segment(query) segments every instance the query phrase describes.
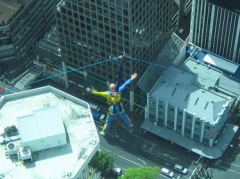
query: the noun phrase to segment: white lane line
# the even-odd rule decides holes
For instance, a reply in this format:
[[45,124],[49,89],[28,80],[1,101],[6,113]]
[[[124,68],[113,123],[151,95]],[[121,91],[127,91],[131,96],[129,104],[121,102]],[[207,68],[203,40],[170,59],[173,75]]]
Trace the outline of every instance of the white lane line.
[[112,153],[125,160],[127,160],[127,161],[132,163],[141,167],[145,167],[144,166],[129,159],[124,157],[123,156],[118,154],[114,152],[109,150],[102,147],[100,148],[110,153]]
[[226,162],[222,162],[222,163],[229,164],[233,166],[238,167],[240,168],[240,165],[238,165]]
[[227,170],[233,173],[239,174],[240,176],[240,172],[227,168],[222,166],[217,166],[223,169]]
[[143,160],[139,158],[136,159],[140,161],[145,165],[146,165],[146,162]]
[[193,171],[190,177],[188,178],[192,178],[192,177],[197,169],[198,168],[198,164]]

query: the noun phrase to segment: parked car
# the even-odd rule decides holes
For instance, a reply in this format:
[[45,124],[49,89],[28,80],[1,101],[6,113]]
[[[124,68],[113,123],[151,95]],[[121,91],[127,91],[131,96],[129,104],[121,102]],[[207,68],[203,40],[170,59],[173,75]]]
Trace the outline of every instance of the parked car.
[[175,164],[174,169],[178,172],[182,174],[186,175],[188,172],[187,168],[186,168],[179,164]]
[[122,169],[119,167],[114,167],[113,170],[113,174],[117,176],[121,176],[123,173]]
[[161,167],[161,173],[166,176],[170,178],[173,178],[174,174],[171,170],[168,169],[163,167],[162,169]]

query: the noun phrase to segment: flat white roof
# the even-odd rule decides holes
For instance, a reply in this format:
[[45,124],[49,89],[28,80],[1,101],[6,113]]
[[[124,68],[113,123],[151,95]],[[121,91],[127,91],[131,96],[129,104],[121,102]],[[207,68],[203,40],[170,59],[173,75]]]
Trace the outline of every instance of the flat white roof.
[[50,107],[45,107],[41,109],[33,111],[33,113],[28,115],[17,117],[17,127],[19,131],[21,138],[22,142],[26,142],[35,140],[39,139],[43,139],[48,137],[57,135],[61,134],[65,134],[65,131],[62,119],[61,118],[61,113],[57,107],[58,106],[48,106]]
[[[6,158],[5,153],[5,145],[0,145],[0,173],[6,175],[6,178],[25,178],[54,179],[58,179],[66,177],[67,175],[73,177],[83,170],[91,158],[95,153],[99,147],[99,139],[95,124],[90,111],[88,103],[81,100],[50,86],[40,88],[3,96],[5,97],[0,98],[0,126],[5,127],[13,125],[17,125],[17,117],[32,113],[34,111],[45,108],[57,107],[59,109],[58,113],[65,125],[68,139],[68,144],[62,146],[41,151],[33,155],[34,162],[30,162],[24,163]],[[49,114],[51,118],[53,114]]]
[[225,59],[222,59],[216,56],[211,54],[208,54],[202,59],[206,62],[212,65],[221,69],[229,72],[233,74],[235,73],[238,67],[239,66],[231,62],[229,62]]

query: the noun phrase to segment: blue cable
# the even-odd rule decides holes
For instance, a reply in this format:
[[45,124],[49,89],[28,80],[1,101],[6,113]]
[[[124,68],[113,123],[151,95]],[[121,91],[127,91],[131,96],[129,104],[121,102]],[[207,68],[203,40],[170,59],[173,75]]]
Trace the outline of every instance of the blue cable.
[[[115,62],[119,60],[120,60],[124,59],[122,58],[123,56],[119,56],[117,57],[111,57],[111,59],[100,61],[97,62],[92,64],[87,65],[71,70],[65,72],[61,72],[57,74],[44,78],[43,78],[39,80],[34,81],[28,84],[29,85],[39,82],[49,79],[51,79],[52,78],[63,74],[72,72],[77,71],[81,69],[87,68],[93,66],[104,63],[112,61],[114,62],[115,60]],[[128,56],[124,56],[127,58],[126,59],[136,60],[134,61],[139,61],[149,64],[162,68],[168,69],[169,67],[170,66],[166,66],[155,63],[150,62],[145,60],[139,59],[132,57]],[[208,77],[204,79],[207,80],[215,82],[215,80],[208,79],[210,78]],[[193,73],[183,70],[186,72],[191,74]],[[235,86],[231,86],[234,88],[235,88]],[[174,70],[173,68],[172,70]],[[202,76],[204,76],[203,74]]]
[[72,72],[77,71],[81,69],[90,67],[96,65],[103,63],[110,62],[108,61],[113,61],[113,59],[109,59],[109,60],[100,61],[92,64],[87,65],[74,69],[64,72],[61,72],[51,76],[44,78],[43,78],[39,80],[34,81],[28,84],[29,85],[39,82],[49,79],[53,78],[54,77],[59,76],[63,74]]

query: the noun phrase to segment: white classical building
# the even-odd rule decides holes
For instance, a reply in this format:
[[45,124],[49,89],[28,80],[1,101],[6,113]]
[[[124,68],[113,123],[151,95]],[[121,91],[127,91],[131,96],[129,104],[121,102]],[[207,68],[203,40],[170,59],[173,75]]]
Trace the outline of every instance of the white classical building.
[[0,97],[0,175],[6,178],[33,179],[55,179],[66,178],[83,179],[88,178],[89,172],[88,163],[98,149],[100,141],[97,132],[88,103],[50,86],[39,88]]
[[149,66],[138,82],[138,86],[145,92],[147,97],[145,111],[145,119],[141,126],[145,130],[172,142],[200,155],[212,159],[220,158],[231,142],[237,132],[239,127],[233,123],[235,112],[240,100],[240,66],[235,63],[208,51],[202,49],[190,43],[185,43],[174,33],[167,43],[154,63]]

